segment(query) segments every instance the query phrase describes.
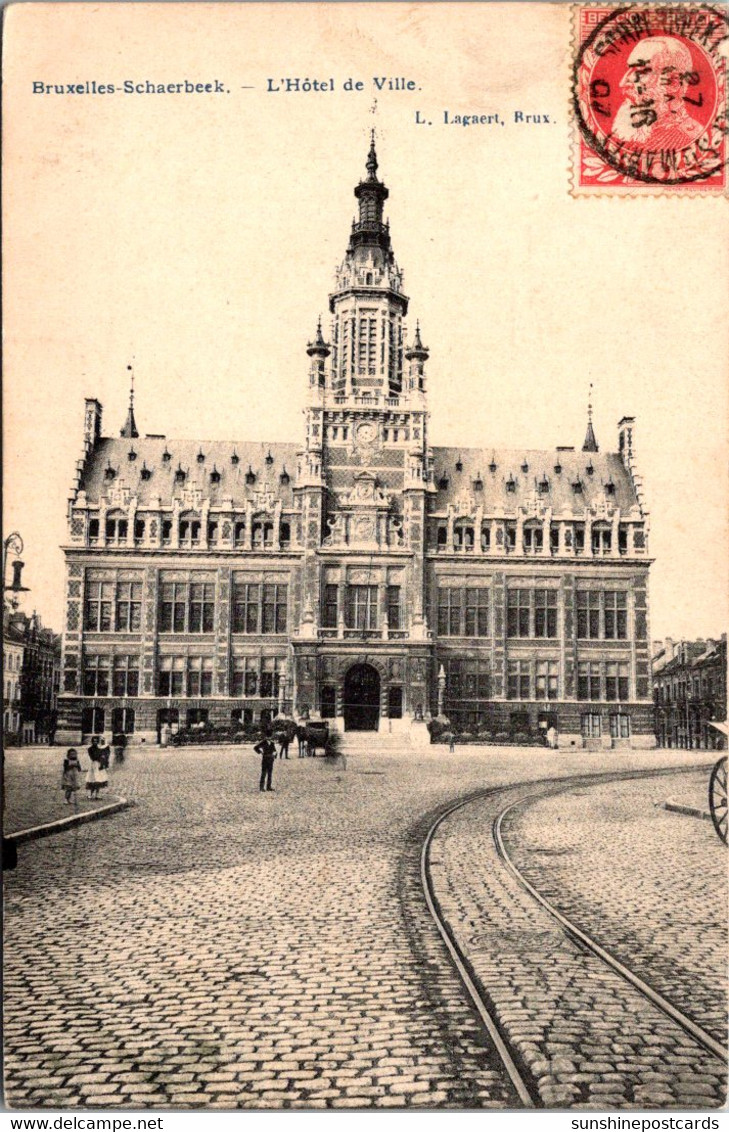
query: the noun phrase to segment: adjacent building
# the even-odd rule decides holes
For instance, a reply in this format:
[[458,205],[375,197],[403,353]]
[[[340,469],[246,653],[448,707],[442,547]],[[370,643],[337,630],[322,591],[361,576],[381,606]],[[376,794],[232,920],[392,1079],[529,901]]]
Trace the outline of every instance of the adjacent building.
[[618,424],[615,452],[600,451],[590,418],[583,446],[534,451],[433,447],[430,440],[427,364],[430,355],[418,325],[406,329],[409,303],[383,211],[389,190],[381,180],[373,142],[362,181],[354,189],[359,208],[329,301],[330,321],[308,342],[304,437],[301,442],[178,440],[138,433],[132,398],[120,437],[104,435],[99,401],[86,400],[83,450],[69,502],[63,671],[58,739],[77,742],[90,733],[123,730],[136,740],[155,741],[164,724],[257,722],[278,710],[330,719],[343,729],[402,733],[403,739],[423,739],[427,717],[445,712],[459,730],[501,737],[557,725],[562,746],[654,746],[648,617],[648,520],[637,470],[635,421],[627,416]]
[[8,608],[4,613],[3,647],[4,653],[4,728],[8,740],[27,744],[52,742],[55,735],[57,699],[60,686],[61,660],[61,636],[44,627],[38,613],[30,614]]
[[654,646],[653,669],[653,683],[655,730],[658,745],[662,747],[713,750],[726,748],[726,737],[711,723],[727,723],[727,636],[725,632],[719,639],[674,642],[671,638]]

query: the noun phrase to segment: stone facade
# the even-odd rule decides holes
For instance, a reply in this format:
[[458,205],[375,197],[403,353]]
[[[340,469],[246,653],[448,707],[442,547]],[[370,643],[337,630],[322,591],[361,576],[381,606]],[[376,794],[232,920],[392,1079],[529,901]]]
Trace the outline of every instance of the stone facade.
[[669,639],[655,647],[653,659],[653,689],[656,738],[659,746],[673,748],[719,750],[727,748],[726,734],[710,724],[723,723],[726,730],[727,710],[727,637],[724,633],[719,640],[676,641]]
[[360,208],[329,304],[327,339],[320,324],[310,344],[303,446],[236,441],[202,444],[138,435],[132,404],[120,439],[103,437],[99,402],[86,401],[84,447],[70,501],[60,739],[79,742],[83,733],[125,729],[138,740],[155,741],[163,724],[256,722],[277,710],[326,717],[345,730],[379,730],[427,741],[426,719],[443,710],[459,730],[500,735],[537,731],[554,721],[566,746],[653,746],[648,619],[648,523],[635,462],[635,421],[624,417],[618,428],[618,453],[600,454],[590,421],[583,450],[508,451],[430,446],[426,369],[429,354],[418,327],[409,335],[404,324],[409,304],[382,211],[389,191],[378,178],[374,144],[367,158],[367,177],[354,189]]

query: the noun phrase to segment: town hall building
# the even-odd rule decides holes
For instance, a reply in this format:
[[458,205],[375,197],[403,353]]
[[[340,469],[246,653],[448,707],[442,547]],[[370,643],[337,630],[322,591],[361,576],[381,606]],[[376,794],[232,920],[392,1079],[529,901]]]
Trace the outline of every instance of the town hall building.
[[591,419],[581,448],[519,450],[442,448],[430,445],[426,364],[430,355],[419,330],[405,331],[409,304],[383,212],[389,189],[380,181],[374,141],[367,157],[365,178],[354,190],[360,208],[329,299],[330,325],[319,325],[306,350],[309,360],[303,443],[236,440],[205,442],[139,435],[132,400],[120,437],[104,436],[100,402],[86,400],[83,451],[69,503],[62,680],[57,740],[78,743],[92,733],[125,731],[131,741],[155,742],[164,726],[255,724],[277,712],[328,719],[341,730],[399,733],[403,743],[427,741],[426,720],[444,714],[458,732],[499,737],[537,733],[554,723],[562,746],[654,746],[648,614],[648,520],[636,467],[634,419],[625,416],[618,425],[617,452],[600,452]]

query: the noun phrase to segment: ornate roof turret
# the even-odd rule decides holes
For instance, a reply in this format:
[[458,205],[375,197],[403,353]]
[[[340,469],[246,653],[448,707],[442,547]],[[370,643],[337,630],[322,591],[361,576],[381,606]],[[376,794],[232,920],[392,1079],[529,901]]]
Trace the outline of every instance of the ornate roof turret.
[[590,385],[590,394],[588,404],[588,424],[584,443],[582,449],[583,452],[598,452],[599,448],[594,431],[592,421],[592,382]]
[[317,329],[315,338],[313,342],[309,342],[307,346],[307,354],[311,357],[317,357],[326,358],[331,353],[330,348],[323,338],[321,322],[321,316],[317,324]]
[[355,187],[354,193],[359,202],[359,219],[353,222],[348,251],[352,252],[358,247],[380,247],[390,261],[392,257],[389,225],[383,221],[383,205],[389,194],[389,190],[377,177],[378,162],[376,154],[373,129],[371,139],[371,144],[366,164],[367,178]]
[[120,433],[120,437],[131,439],[138,438],[139,434],[137,428],[134,415],[134,376],[132,366],[130,365],[126,367],[130,374],[130,380],[131,378],[129,405],[127,417],[125,424]]
[[424,361],[429,358],[429,349],[423,345],[420,334],[419,322],[417,322],[415,333],[412,345],[407,348],[405,357],[408,359],[421,359]]

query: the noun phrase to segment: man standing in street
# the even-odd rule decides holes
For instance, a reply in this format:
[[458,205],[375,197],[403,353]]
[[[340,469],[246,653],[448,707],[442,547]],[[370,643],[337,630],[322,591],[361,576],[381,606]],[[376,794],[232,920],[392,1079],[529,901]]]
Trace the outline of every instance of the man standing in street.
[[276,757],[276,748],[272,738],[270,730],[264,730],[261,739],[254,748],[255,752],[261,755],[261,771],[259,787],[260,791],[268,790],[272,792],[272,775],[274,764]]

